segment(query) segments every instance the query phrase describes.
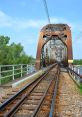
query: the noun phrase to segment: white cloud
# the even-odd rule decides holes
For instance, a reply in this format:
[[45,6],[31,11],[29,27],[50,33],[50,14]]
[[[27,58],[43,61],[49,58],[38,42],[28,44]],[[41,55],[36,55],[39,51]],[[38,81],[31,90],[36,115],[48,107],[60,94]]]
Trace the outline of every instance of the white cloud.
[[1,10],[0,13],[0,27],[10,27],[11,25],[11,18],[3,12]]
[[[14,29],[16,31],[20,31],[30,28],[39,28],[40,29],[41,28],[49,22],[47,20],[43,20],[35,19],[36,20],[31,19],[27,19],[21,18],[22,19],[18,18],[14,18],[1,11],[0,12],[0,28],[6,27],[9,28]],[[82,27],[82,24],[77,22],[71,22],[64,18],[58,17],[51,17],[51,23],[66,23],[70,26],[73,31],[77,29],[79,30],[77,31],[81,31]]]
[[5,27],[15,29],[16,31],[20,30],[19,31],[29,28],[38,28],[42,26],[43,24],[44,26],[45,21],[43,20],[36,20],[28,19],[30,20],[24,19],[20,18],[22,19],[14,18],[13,18],[9,16],[5,13],[1,11],[0,12],[0,28],[4,28]]
[[[40,29],[39,30],[43,27],[43,26],[47,24],[49,22],[46,20],[42,20],[36,19],[38,20],[34,19],[36,20],[30,19],[26,19],[22,18],[24,19],[16,18],[12,17],[1,11],[0,12],[0,26],[1,30],[3,27],[4,29],[7,28],[12,30],[12,31],[14,30],[18,32],[18,31],[20,32],[24,30],[26,30],[30,28]],[[53,18],[49,18],[51,19],[51,23],[64,23],[68,24],[71,28],[72,29],[73,43],[74,49],[78,44],[78,49],[79,47],[81,51],[82,47],[82,42],[80,37],[82,36],[82,24],[81,22],[69,21],[67,19],[59,17],[51,17]],[[37,36],[35,37],[36,36],[31,37],[27,37],[26,35],[26,37],[22,37],[22,32],[21,34],[21,43],[25,46],[32,44],[32,45],[36,45],[37,41]],[[77,51],[77,47],[75,51],[75,48],[74,51],[75,52]],[[76,40],[79,38],[79,39],[77,42]],[[79,34],[78,36],[76,35]],[[17,38],[17,35],[16,36]]]

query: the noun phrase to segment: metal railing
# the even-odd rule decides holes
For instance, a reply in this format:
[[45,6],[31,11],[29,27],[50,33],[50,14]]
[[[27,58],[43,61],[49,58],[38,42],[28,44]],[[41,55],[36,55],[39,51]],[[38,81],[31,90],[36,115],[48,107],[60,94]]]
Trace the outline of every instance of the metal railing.
[[[30,74],[34,72],[35,70],[35,66],[33,65],[23,64],[20,64],[16,65],[0,65],[0,84],[3,84],[4,84],[6,80],[6,82],[10,80],[15,80],[15,78],[22,77],[28,74]],[[3,82],[4,83],[2,83],[2,82]]]
[[[70,67],[66,69],[68,70],[70,75],[71,75],[73,79],[79,87],[82,87],[82,79],[79,72],[79,68],[77,66],[77,68],[74,66],[70,66],[72,67],[68,66]],[[76,71],[76,69],[77,69],[77,70]]]
[[74,65],[70,65],[69,68],[71,68],[71,69],[79,74],[80,74],[80,71],[79,67]]

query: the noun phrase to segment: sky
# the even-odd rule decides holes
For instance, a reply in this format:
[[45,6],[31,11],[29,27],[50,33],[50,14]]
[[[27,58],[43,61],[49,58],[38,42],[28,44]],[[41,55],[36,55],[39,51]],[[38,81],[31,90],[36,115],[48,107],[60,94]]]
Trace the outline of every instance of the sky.
[[[17,43],[21,43],[24,47],[25,52],[29,55],[31,55],[34,57],[36,57],[37,47],[39,35],[39,33],[41,29],[44,25],[48,24],[48,22],[44,6],[43,1],[44,0],[0,0],[0,35],[10,36],[10,43],[14,42]],[[73,52],[73,58],[76,59],[82,59],[82,53],[81,55],[82,49],[82,11],[82,0],[46,0],[47,2],[51,23],[63,23],[67,24],[71,27],[72,33]]]

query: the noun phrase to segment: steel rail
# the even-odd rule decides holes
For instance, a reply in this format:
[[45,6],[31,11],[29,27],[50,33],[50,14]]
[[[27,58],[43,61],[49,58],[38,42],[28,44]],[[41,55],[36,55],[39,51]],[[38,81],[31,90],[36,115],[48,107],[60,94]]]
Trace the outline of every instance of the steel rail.
[[[43,78],[48,71],[47,69],[46,72],[43,74],[37,79],[33,81],[29,84],[27,85],[18,92],[13,96],[5,101],[0,107],[0,111],[1,110],[11,101],[15,98],[25,90],[34,83],[40,78],[43,76]],[[54,66],[56,65],[58,64],[54,64]],[[49,68],[50,70],[53,66],[50,68]]]
[[[6,106],[12,101],[16,98],[17,98],[18,94],[19,95],[24,91],[30,86],[38,80],[36,78],[36,80],[26,86],[22,89],[9,99],[4,102],[0,107],[0,112],[3,108],[4,110],[5,105]],[[38,79],[43,77],[41,76],[46,77],[44,76],[48,73],[45,74],[40,76]]]
[[52,100],[51,107],[49,115],[49,117],[53,117],[53,113],[55,110],[56,101],[57,93],[58,86],[59,82],[59,77],[60,71],[59,69],[56,77],[55,85],[54,92]]
[[22,105],[23,101],[25,101],[25,100],[30,94],[34,89],[36,86],[37,88],[37,86],[43,79],[44,77],[45,79],[45,76],[49,73],[47,72],[44,76],[40,77],[42,78],[40,79],[38,81],[33,87],[30,92],[24,95],[21,99],[22,100],[19,100],[16,104],[15,106],[14,104],[14,108],[13,106],[9,112],[5,114],[5,117],[9,117],[13,116],[21,105]]
[[[59,79],[60,69],[58,69],[56,73],[54,78],[56,79],[53,79],[54,84],[55,82],[53,89],[52,97],[51,100],[52,100],[50,106],[51,104],[50,109],[50,111],[49,113],[47,113],[46,117],[48,117],[49,115],[50,112],[50,114],[51,116],[49,117],[54,117],[52,116],[54,109],[54,105],[53,104],[55,103],[57,92]],[[31,117],[36,117],[40,115],[37,115],[39,111],[42,111],[38,109],[43,108],[40,106],[44,105],[42,104],[44,101],[48,91],[47,89],[47,92],[46,92],[44,97],[43,98],[42,102],[40,103]],[[59,68],[59,67],[58,66],[58,68]],[[52,83],[51,82],[51,84],[52,84]],[[49,88],[48,87],[48,89],[49,89]]]
[[[24,91],[30,86],[35,83],[35,85],[33,87],[29,93],[27,94],[25,94],[25,96],[21,98],[22,99],[18,101],[16,105],[13,105],[15,106],[10,109],[12,110],[7,111],[9,112],[4,115],[6,117],[12,116],[13,114],[19,106],[20,104],[21,106],[21,104],[24,100],[24,99],[29,96],[27,95],[31,95],[30,94],[32,91],[38,84],[48,73],[51,68],[53,68],[53,66],[47,70],[46,73],[45,73],[37,79],[25,87],[13,96],[2,104],[0,107],[0,112],[5,108],[11,103],[12,103],[14,99],[15,99],[20,95],[24,92],[22,91]],[[37,81],[37,85],[35,82]],[[57,65],[56,63],[55,65]]]
[[43,101],[48,91],[51,84],[52,84],[53,78],[49,84],[48,89],[47,87],[46,91],[43,96],[40,102],[34,112],[31,116],[31,117],[35,117]]
[[48,73],[49,71],[45,74],[45,75],[41,77],[42,78],[38,80],[38,81],[33,87],[30,91],[30,92],[25,95],[24,94],[24,98],[23,96],[22,99],[18,101],[14,107],[12,108],[11,109],[8,113],[5,114],[5,117],[9,117],[14,115],[15,112],[16,114],[16,112],[21,105],[22,105],[23,101],[25,101],[25,100],[30,94],[34,89],[36,86],[37,88],[37,86],[45,77]]
[[[13,96],[4,102],[0,107],[0,111],[10,102],[19,95],[30,86],[38,80],[36,78],[36,80],[29,84],[23,88]],[[43,76],[44,78],[45,74],[44,74],[42,75],[38,78],[38,79],[42,77]]]

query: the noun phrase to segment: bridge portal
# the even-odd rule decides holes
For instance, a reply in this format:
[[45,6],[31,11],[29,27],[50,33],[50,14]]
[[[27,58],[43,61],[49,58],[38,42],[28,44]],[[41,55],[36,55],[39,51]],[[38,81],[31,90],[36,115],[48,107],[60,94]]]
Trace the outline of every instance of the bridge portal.
[[40,35],[38,45],[37,51],[36,62],[36,69],[40,69],[41,67],[45,67],[55,62],[58,62],[65,65],[66,66],[68,66],[68,64],[73,62],[72,46],[72,42],[71,33],[70,27],[66,24],[50,24],[45,26],[44,26],[40,32]]

